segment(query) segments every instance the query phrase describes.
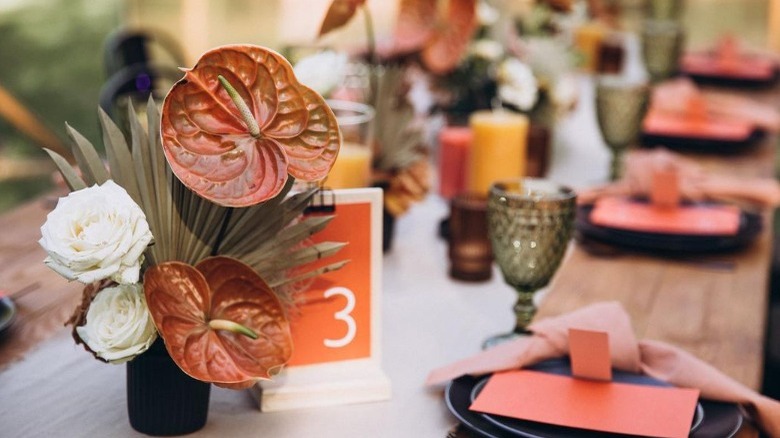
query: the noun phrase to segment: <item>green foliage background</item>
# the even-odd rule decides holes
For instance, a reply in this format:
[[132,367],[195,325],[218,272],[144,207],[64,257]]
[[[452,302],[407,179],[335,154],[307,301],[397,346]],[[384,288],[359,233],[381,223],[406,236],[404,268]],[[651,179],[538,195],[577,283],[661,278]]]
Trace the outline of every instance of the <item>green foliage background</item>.
[[[98,145],[100,141],[97,108],[99,92],[105,78],[103,62],[103,46],[106,36],[120,24],[121,0],[16,0],[0,2],[0,84],[32,111],[61,138],[66,139],[64,123],[68,122]],[[50,187],[49,177],[0,182],[0,210],[4,210]],[[9,157],[45,156],[40,148],[5,121],[0,118],[0,154]]]

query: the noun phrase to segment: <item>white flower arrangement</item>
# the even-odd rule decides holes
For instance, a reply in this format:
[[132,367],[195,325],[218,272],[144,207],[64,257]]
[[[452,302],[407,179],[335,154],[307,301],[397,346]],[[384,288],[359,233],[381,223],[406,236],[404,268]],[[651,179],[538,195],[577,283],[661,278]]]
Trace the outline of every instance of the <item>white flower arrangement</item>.
[[133,284],[129,285],[119,285],[103,289],[97,294],[92,302],[86,315],[86,324],[75,328],[78,335],[95,355],[111,363],[118,364],[123,363],[142,353],[148,349],[157,338],[157,332],[152,318],[146,304],[142,284]]
[[515,58],[510,57],[502,61],[498,68],[498,96],[501,101],[514,106],[523,111],[527,111],[533,108],[538,98],[539,88],[537,80],[530,66]]
[[48,255],[44,262],[52,269],[69,280],[76,280],[86,284],[107,279],[123,284],[138,283],[144,252],[153,239],[145,214],[123,188],[110,180],[104,183],[72,192],[67,196],[60,199],[55,209],[47,216],[47,220],[41,228],[42,238],[38,241]]

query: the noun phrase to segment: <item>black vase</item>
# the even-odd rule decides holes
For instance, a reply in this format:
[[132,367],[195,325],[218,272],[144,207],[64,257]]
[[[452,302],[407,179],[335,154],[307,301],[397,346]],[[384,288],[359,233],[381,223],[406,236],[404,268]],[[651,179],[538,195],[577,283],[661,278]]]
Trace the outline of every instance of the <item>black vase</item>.
[[127,397],[129,422],[136,431],[153,436],[167,436],[188,434],[203,428],[207,420],[211,385],[192,378],[183,372],[175,363],[166,350],[162,339],[158,338],[149,350],[127,363]]

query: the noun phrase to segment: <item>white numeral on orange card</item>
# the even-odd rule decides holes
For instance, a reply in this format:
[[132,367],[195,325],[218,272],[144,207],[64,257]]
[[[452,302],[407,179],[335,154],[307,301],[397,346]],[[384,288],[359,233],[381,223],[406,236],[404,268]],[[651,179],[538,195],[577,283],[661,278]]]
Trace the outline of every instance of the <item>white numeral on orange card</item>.
[[336,287],[324,291],[324,298],[329,298],[334,295],[341,295],[345,297],[347,301],[346,306],[341,310],[335,313],[334,319],[346,322],[347,328],[347,333],[342,339],[324,339],[324,346],[331,348],[339,348],[348,345],[355,337],[357,328],[355,320],[350,313],[354,310],[355,304],[355,295],[350,289],[343,287]]

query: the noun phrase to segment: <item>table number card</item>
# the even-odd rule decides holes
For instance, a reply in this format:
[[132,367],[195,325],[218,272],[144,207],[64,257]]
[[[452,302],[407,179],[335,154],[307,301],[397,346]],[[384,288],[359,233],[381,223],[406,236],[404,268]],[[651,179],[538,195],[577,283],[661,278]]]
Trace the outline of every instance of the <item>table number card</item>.
[[348,264],[338,271],[327,273],[316,279],[305,293],[303,302],[291,317],[294,353],[285,370],[271,381],[261,383],[253,389],[262,411],[267,412],[310,407],[384,400],[390,398],[390,383],[381,369],[380,321],[381,315],[381,275],[382,189],[367,188],[334,190],[335,217],[325,229],[313,237],[315,241],[349,242],[347,246],[338,253],[337,258],[350,260]]

